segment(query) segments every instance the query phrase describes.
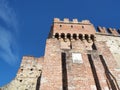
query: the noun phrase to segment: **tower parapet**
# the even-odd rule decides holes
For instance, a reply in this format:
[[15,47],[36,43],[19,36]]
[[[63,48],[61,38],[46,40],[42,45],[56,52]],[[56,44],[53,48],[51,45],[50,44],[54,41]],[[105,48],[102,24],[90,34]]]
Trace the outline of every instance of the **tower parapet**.
[[64,23],[71,23],[84,24],[91,24],[89,20],[82,20],[81,22],[77,21],[79,20],[75,18],[71,21],[70,22],[69,18],[65,18],[62,20],[61,20],[58,18],[54,18],[54,21],[52,22],[57,23],[61,23],[59,22]]
[[53,24],[51,29],[50,36],[48,37],[53,38],[62,39],[60,38],[66,39],[66,38],[71,40],[74,39],[76,40],[81,39],[81,40],[85,39],[89,40],[87,39],[94,39],[96,30],[95,29],[93,25],[94,24],[91,24],[89,20],[83,20],[80,22],[79,23],[78,19],[73,19],[71,22],[68,18],[64,18],[64,19],[63,21],[58,18],[54,18]]

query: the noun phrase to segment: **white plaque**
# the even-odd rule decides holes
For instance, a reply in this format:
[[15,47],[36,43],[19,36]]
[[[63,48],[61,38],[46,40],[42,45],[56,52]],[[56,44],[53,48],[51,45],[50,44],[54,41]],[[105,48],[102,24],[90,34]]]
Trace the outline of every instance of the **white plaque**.
[[80,53],[72,53],[72,57],[73,63],[83,63],[82,57]]

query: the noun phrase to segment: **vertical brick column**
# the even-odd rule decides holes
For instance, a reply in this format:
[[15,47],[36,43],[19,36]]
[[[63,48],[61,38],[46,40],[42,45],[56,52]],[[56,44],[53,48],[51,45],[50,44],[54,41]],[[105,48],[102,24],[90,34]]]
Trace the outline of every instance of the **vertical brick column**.
[[43,67],[42,78],[40,90],[61,90],[62,88],[62,74],[61,59],[61,55],[60,46],[60,42],[58,40],[54,39],[47,39],[45,51],[44,63]]

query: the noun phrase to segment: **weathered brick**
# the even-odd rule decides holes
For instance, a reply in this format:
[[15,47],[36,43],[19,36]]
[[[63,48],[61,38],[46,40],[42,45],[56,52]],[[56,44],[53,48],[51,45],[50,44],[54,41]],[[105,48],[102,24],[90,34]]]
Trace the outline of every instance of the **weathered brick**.
[[[69,19],[64,19],[64,21],[60,20],[59,18],[55,18],[53,23],[51,33],[50,31],[50,36],[46,41],[45,54],[44,56],[40,58],[36,58],[31,56],[23,56],[22,60],[21,65],[15,78],[11,83],[2,88],[2,90],[55,90],[110,90],[108,89],[115,90],[119,90],[120,84],[120,60],[119,62],[120,56],[120,38],[118,34],[115,29],[110,32],[112,32],[111,34],[107,32],[105,28],[99,27],[99,32],[96,32],[95,27],[88,20],[84,20],[80,22],[76,19],[73,19],[73,21],[69,21]],[[74,55],[74,60],[73,58]]]

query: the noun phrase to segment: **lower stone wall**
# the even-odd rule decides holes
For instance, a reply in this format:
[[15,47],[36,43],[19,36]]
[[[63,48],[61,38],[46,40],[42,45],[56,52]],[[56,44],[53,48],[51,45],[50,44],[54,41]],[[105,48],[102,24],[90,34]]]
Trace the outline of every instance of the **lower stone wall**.
[[13,80],[7,85],[1,88],[1,90],[39,90],[40,86],[40,80],[41,82],[40,78],[41,80],[42,67],[43,59],[45,58],[41,57],[43,58],[37,58],[26,56],[24,56],[22,60],[21,65],[16,76],[14,80]]

